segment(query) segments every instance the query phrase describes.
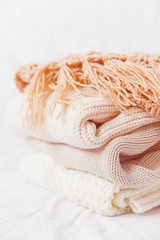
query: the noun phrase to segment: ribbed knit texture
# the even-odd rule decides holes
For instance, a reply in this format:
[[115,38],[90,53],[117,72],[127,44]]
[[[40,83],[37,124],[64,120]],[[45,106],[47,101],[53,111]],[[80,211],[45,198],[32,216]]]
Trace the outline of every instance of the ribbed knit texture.
[[[8,106],[7,115],[7,121],[10,128],[15,132],[25,137],[33,137],[32,144],[38,150],[42,149],[50,153],[54,158],[58,162],[69,168],[90,172],[109,180],[122,187],[133,188],[156,185],[154,184],[160,184],[160,119],[151,117],[148,113],[144,112],[139,108],[135,107],[131,107],[132,115],[126,115],[118,111],[112,103],[101,98],[80,96],[76,103],[70,104],[64,114],[57,118],[62,106],[61,104],[57,104],[53,114],[50,113],[50,107],[54,96],[51,94],[46,105],[44,116],[44,122],[40,133],[38,134],[24,127],[23,113],[25,113],[25,107],[24,103],[26,98],[24,93]],[[34,139],[43,140],[36,142]]]
[[105,215],[112,216],[130,211],[143,212],[160,204],[160,70],[160,56],[137,53],[129,54],[104,54],[93,52],[86,54],[75,54],[45,65],[33,64],[24,65],[18,69],[15,75],[15,81],[17,86],[22,93],[18,98],[9,105],[6,114],[6,118],[8,125],[15,133],[26,137],[34,150],[40,150],[50,154],[38,153],[26,158],[22,165],[22,170],[25,178],[50,189],[54,189],[63,193],[68,198]]
[[[123,189],[107,180],[101,178],[89,173],[79,171],[66,168],[61,165],[56,163],[48,154],[41,152],[36,152],[27,156],[22,162],[20,166],[20,171],[24,179],[25,179],[35,184],[53,191],[57,191],[62,194],[67,198],[90,209],[95,212],[107,216],[113,216],[132,211],[138,213],[142,213],[156,206],[160,205],[160,185],[153,187],[133,189]],[[74,158],[71,155],[70,158]]]

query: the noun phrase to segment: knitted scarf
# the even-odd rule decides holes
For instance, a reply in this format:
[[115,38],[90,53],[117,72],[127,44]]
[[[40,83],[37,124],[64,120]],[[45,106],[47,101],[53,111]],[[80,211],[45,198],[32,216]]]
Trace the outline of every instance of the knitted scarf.
[[[27,96],[26,122],[28,123],[29,127],[38,132],[41,128],[44,116],[43,115],[47,100],[50,94],[54,92],[54,96],[51,108],[52,112],[57,102],[61,103],[63,106],[62,113],[66,108],[66,106],[76,98],[70,95],[71,92],[79,92],[83,94],[82,88],[92,88],[96,90],[95,96],[105,98],[110,98],[115,105],[117,109],[126,114],[130,114],[130,107],[136,106],[141,108],[155,118],[160,116],[160,56],[139,53],[125,54],[104,54],[95,52],[91,52],[83,55],[79,54],[74,54],[65,58],[50,63],[46,65],[30,64],[20,67],[15,74],[15,78],[16,84],[20,91],[26,92]],[[89,95],[86,90],[85,95]]]

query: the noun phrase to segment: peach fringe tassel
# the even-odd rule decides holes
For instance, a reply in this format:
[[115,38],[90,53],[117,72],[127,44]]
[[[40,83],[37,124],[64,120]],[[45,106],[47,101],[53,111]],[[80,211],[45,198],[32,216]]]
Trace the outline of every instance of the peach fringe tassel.
[[112,54],[114,53],[104,54],[95,52],[91,52],[83,55],[79,54],[72,55],[63,59],[44,65],[31,64],[25,65],[19,68],[15,75],[16,86],[27,95],[26,120],[30,128],[34,130],[40,130],[43,120],[43,114],[47,99],[54,91],[53,110],[57,102],[62,103],[65,108],[70,102],[74,100],[69,93],[73,92],[79,92],[82,94],[87,94],[82,91],[82,87],[91,87],[97,90],[97,96],[104,98],[110,98],[116,106],[118,110],[127,114],[130,114],[129,108],[133,106],[138,106],[154,117],[160,117],[160,56],[140,53],[124,54]]

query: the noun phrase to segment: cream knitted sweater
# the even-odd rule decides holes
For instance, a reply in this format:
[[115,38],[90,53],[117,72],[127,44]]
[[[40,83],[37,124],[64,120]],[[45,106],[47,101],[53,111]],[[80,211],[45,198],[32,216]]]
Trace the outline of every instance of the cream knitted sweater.
[[49,152],[50,156],[43,153],[37,153],[26,158],[22,165],[22,172],[26,178],[45,187],[59,191],[69,198],[105,215],[111,216],[130,211],[143,212],[160,204],[160,96],[160,56],[137,53],[129,54],[104,54],[93,52],[86,54],[76,54],[44,65],[30,64],[20,67],[15,76],[16,85],[22,93],[8,108],[6,116],[8,125],[13,131],[27,138],[34,149]]
[[[21,94],[16,100],[12,102],[8,108],[6,118],[9,126],[14,132],[23,136],[33,138],[32,142],[35,150],[44,150],[50,153],[54,158],[58,162],[69,168],[90,172],[95,174],[123,187],[132,188],[157,185],[160,184],[160,118],[153,118],[139,108],[135,107],[131,107],[132,115],[127,115],[119,112],[115,106],[109,101],[100,98],[79,96],[78,101],[73,103],[68,106],[66,112],[57,118],[61,110],[62,104],[57,104],[53,114],[50,113],[50,108],[55,94],[51,94],[46,105],[44,116],[44,122],[40,133],[38,134],[26,128],[23,123],[23,114],[25,111],[25,94]],[[34,142],[34,139],[43,140],[40,142]]]
[[[57,164],[51,156],[43,152],[35,152],[25,157],[20,166],[20,171],[24,179],[42,187],[46,188],[53,191],[57,191],[62,194],[67,198],[74,201],[79,204],[91,209],[95,212],[107,216],[113,216],[132,211],[138,213],[142,213],[152,208],[160,205],[160,185],[154,187],[150,187],[133,189],[125,189],[118,186],[109,181],[89,173],[79,171],[66,168],[59,164]],[[70,156],[71,159],[74,156]]]

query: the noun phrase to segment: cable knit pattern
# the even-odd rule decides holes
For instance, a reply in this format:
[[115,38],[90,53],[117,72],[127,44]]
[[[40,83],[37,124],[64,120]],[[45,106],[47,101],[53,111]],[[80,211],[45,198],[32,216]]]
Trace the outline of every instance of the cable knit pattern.
[[24,179],[25,179],[35,184],[53,191],[57,191],[62,194],[67,198],[74,201],[79,204],[91,209],[95,212],[107,216],[113,216],[132,211],[137,213],[141,213],[159,205],[160,205],[160,185],[153,187],[142,188],[134,189],[123,189],[107,180],[103,179],[92,174],[70,169],[56,163],[53,158],[49,155],[45,153],[41,152],[36,152],[27,156],[22,162],[20,166],[20,171]]
[[[52,104],[52,100],[53,94],[49,97],[44,114],[44,122],[40,133],[37,134],[29,129],[25,128],[23,118],[23,113],[25,113],[25,101],[26,97],[23,93],[8,107],[7,114],[7,121],[10,128],[15,132],[23,136],[33,138],[31,141],[33,146],[38,150],[45,150],[51,153],[55,160],[67,167],[92,173],[104,178],[112,181],[120,186],[130,188],[134,188],[147,186],[151,186],[155,184],[160,184],[160,119],[152,117],[141,109],[136,107],[131,108],[132,114],[126,115],[118,111],[114,105],[109,100],[107,101],[102,98],[92,97],[87,97],[79,95],[77,102],[70,104],[67,108],[65,113],[58,118],[57,117],[61,111],[62,105],[57,104],[52,115],[49,111]],[[41,142],[33,139],[42,140]]]

